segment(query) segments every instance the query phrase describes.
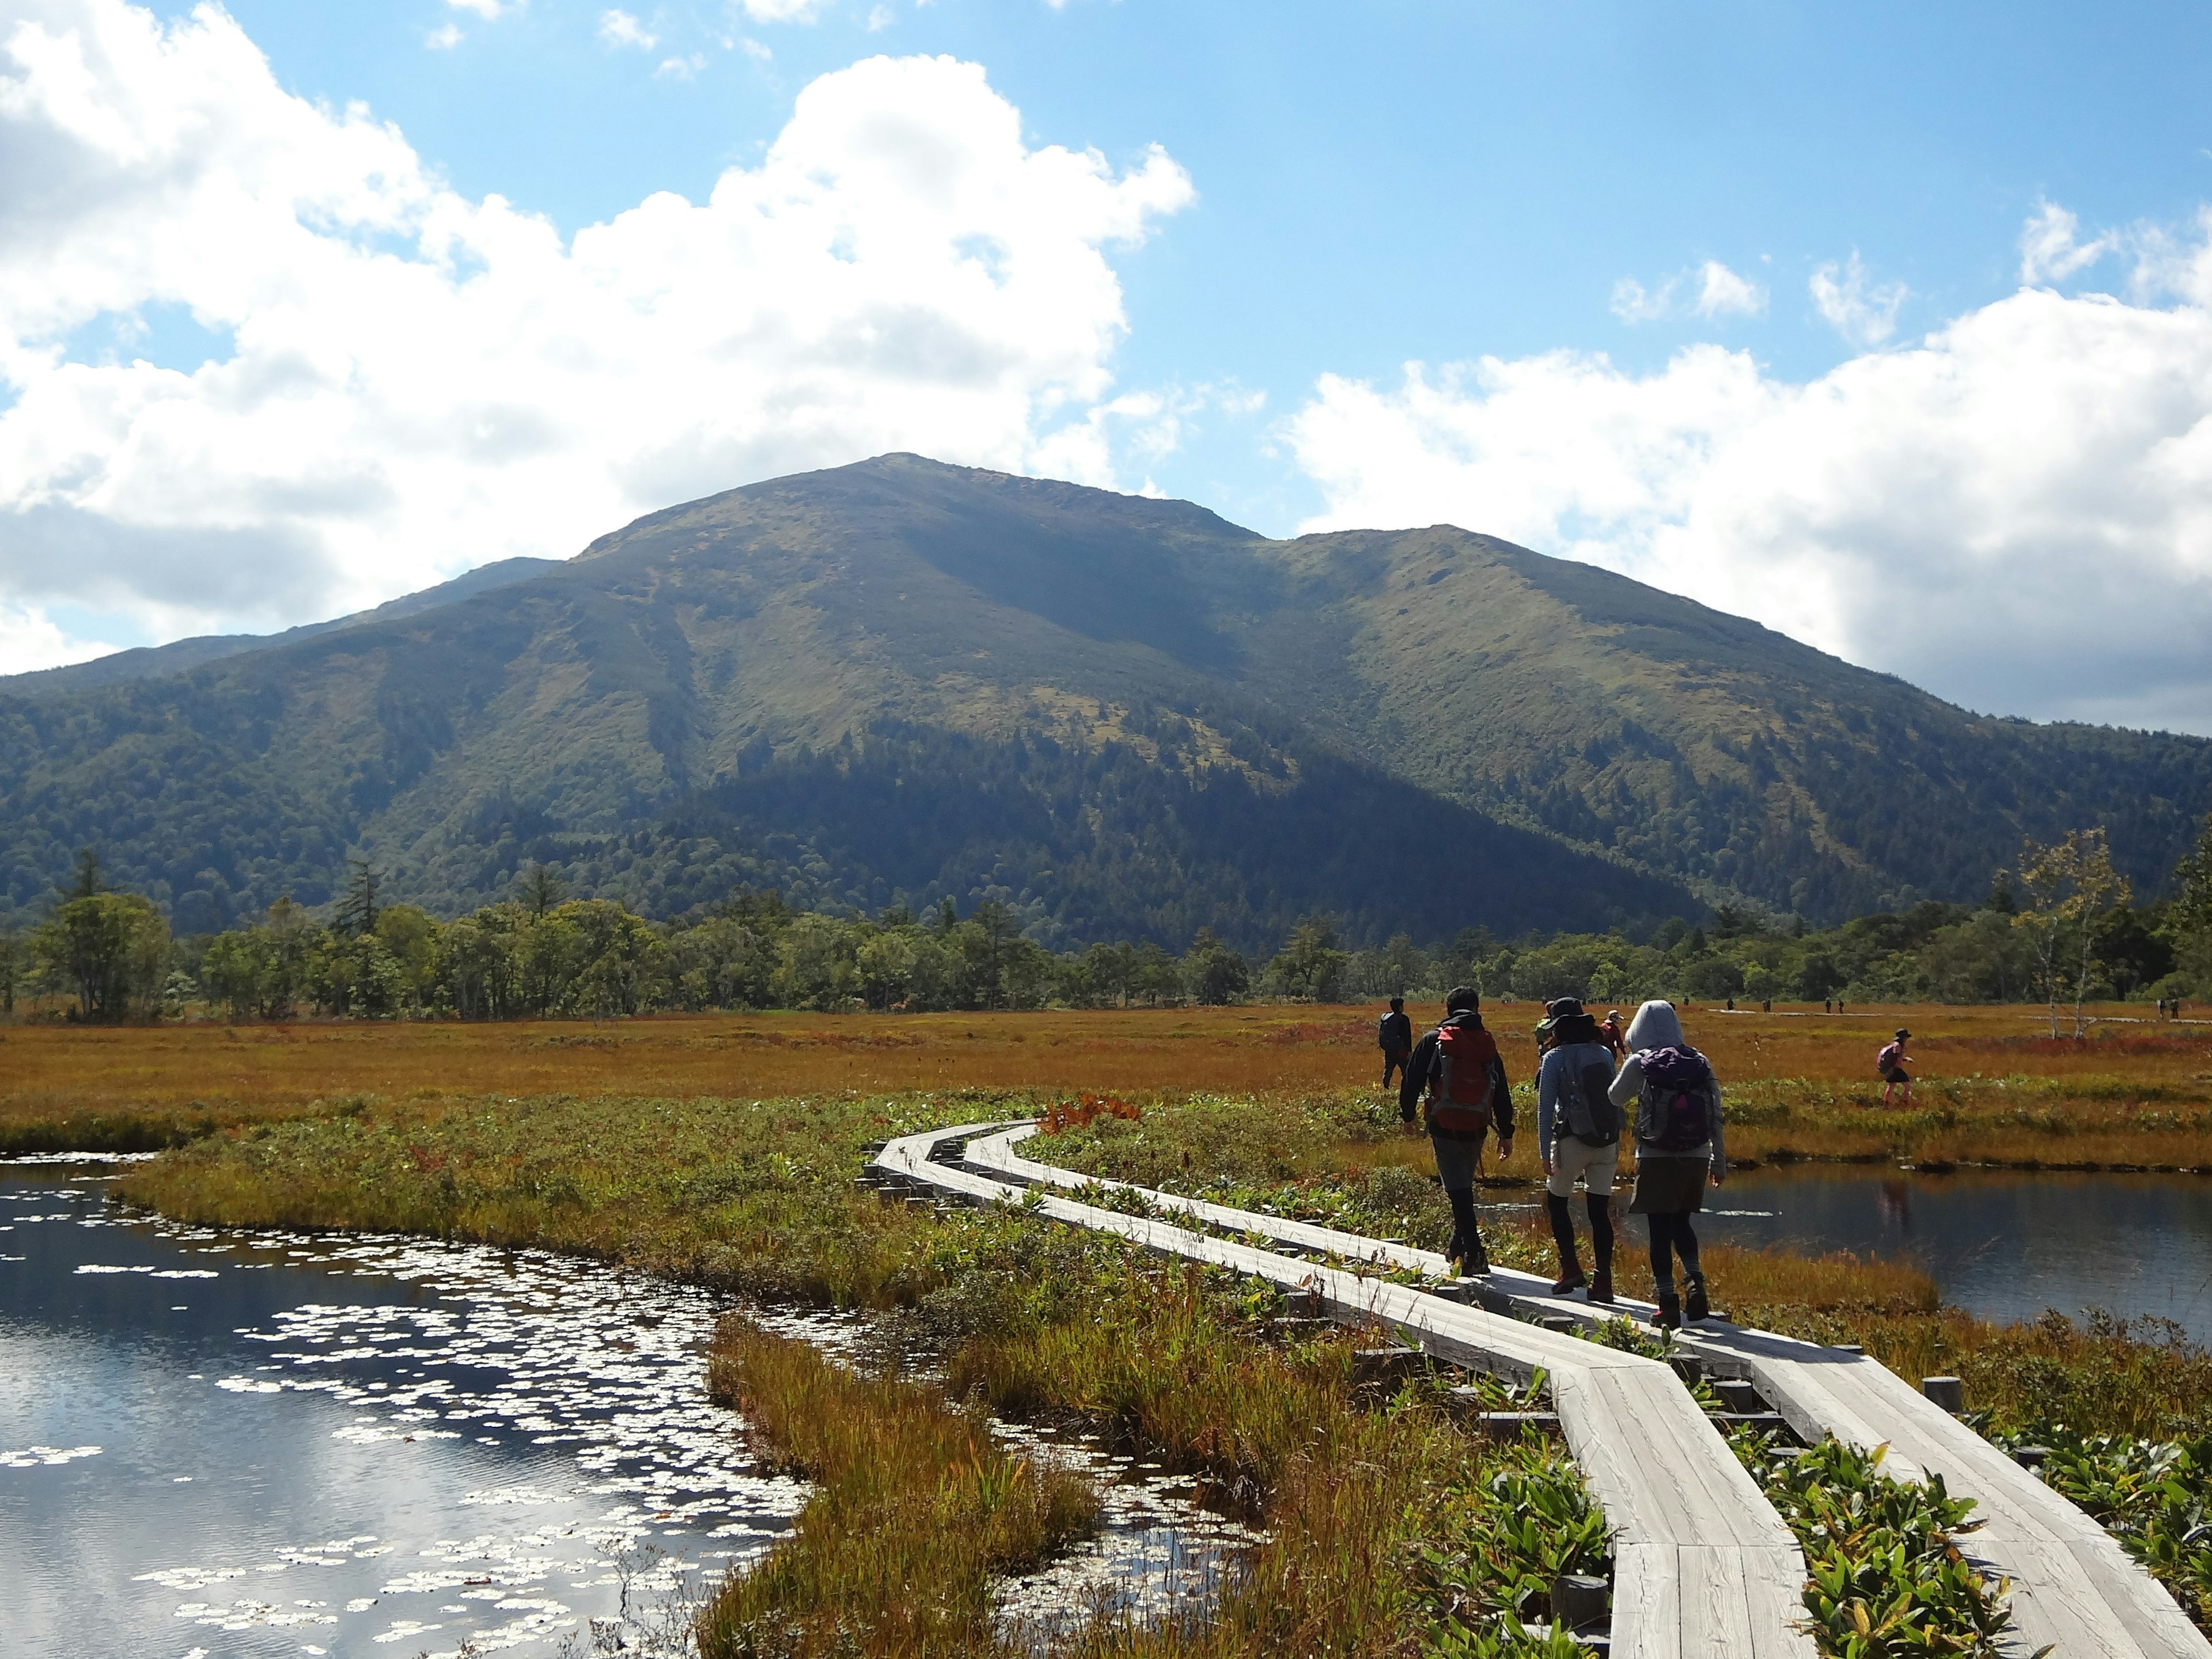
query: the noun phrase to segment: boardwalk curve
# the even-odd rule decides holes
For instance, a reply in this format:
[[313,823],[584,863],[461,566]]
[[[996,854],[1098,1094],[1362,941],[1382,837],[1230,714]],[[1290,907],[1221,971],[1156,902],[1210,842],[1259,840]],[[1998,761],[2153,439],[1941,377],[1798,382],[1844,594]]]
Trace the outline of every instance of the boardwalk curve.
[[[1749,1380],[1804,1440],[1831,1437],[1865,1451],[1886,1445],[1885,1474],[1910,1481],[1939,1474],[1953,1495],[1974,1498],[1979,1526],[1955,1541],[1984,1575],[2012,1581],[2014,1620],[2001,1645],[2022,1659],[2051,1649],[2054,1659],[2212,1659],[2212,1645],[2165,1589],[2087,1514],[1879,1362],[1864,1355],[1714,1320],[1680,1333],[1679,1346],[1702,1360],[1710,1374]],[[1331,1229],[1112,1182],[1097,1184],[1143,1193],[1155,1206],[1303,1249],[1437,1275],[1450,1271],[1443,1255]],[[1649,1316],[1651,1305],[1625,1299],[1611,1310],[1551,1297],[1546,1280],[1503,1267],[1493,1270],[1482,1292],[1492,1306],[1595,1322],[1621,1311]],[[1022,1158],[1013,1147],[1036,1130],[1030,1124],[1007,1127],[969,1146],[972,1163],[1010,1179],[1070,1189],[1092,1184],[1092,1177]]]
[[972,1125],[894,1139],[876,1156],[871,1170],[906,1184],[970,1202],[1022,1200],[1043,1218],[1121,1235],[1149,1248],[1266,1279],[1285,1290],[1310,1292],[1335,1316],[1386,1324],[1437,1358],[1462,1367],[1524,1380],[1543,1370],[1569,1447],[1613,1534],[1615,1568],[1611,1651],[1627,1659],[1706,1659],[1706,1656],[1743,1656],[1745,1659],[1811,1659],[1814,1647],[1800,1626],[1805,1566],[1795,1538],[1667,1365],[1354,1271],[1288,1258],[1273,1250],[1029,1190],[1012,1173],[961,1160],[957,1154],[1007,1126]]

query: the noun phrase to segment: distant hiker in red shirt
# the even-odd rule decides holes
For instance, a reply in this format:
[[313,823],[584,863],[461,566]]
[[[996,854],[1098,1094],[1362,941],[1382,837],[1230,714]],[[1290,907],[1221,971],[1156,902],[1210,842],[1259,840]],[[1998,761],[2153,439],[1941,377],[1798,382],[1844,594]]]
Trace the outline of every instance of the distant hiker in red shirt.
[[1394,1072],[1402,1078],[1413,1043],[1410,1020],[1404,1012],[1403,998],[1395,996],[1389,1000],[1389,1012],[1378,1021],[1378,1044],[1383,1054],[1382,1087],[1387,1090],[1391,1083]]
[[1885,1107],[1891,1106],[1893,1091],[1901,1087],[1903,1091],[1902,1104],[1909,1108],[1912,1103],[1912,1080],[1905,1068],[1911,1062],[1905,1049],[1911,1035],[1907,1029],[1900,1028],[1896,1030],[1893,1042],[1881,1050],[1877,1057],[1878,1071],[1885,1084],[1882,1103]]
[[1445,1254],[1468,1276],[1486,1276],[1491,1269],[1477,1224],[1474,1187],[1484,1140],[1494,1125],[1502,1158],[1510,1159],[1514,1133],[1513,1108],[1508,1080],[1494,1040],[1480,1018],[1480,991],[1462,986],[1447,993],[1445,1020],[1415,1047],[1403,1073],[1400,1097],[1401,1116],[1409,1130],[1425,1092],[1425,1115],[1439,1176],[1454,1216],[1454,1234]]
[[1599,1024],[1599,1039],[1611,1048],[1616,1058],[1624,1057],[1627,1052],[1623,1017],[1620,1010],[1610,1010]]

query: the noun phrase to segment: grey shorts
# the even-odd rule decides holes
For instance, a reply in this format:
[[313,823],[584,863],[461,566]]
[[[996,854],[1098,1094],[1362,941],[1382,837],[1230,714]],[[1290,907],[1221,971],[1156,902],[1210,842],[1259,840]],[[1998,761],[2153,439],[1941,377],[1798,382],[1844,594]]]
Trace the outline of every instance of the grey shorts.
[[1603,1196],[1612,1194],[1620,1152],[1619,1142],[1601,1146],[1593,1146],[1565,1133],[1555,1139],[1552,1150],[1553,1169],[1546,1182],[1547,1194],[1563,1198],[1572,1195],[1577,1178],[1582,1180],[1589,1194]]
[[1431,1138],[1440,1181],[1446,1191],[1466,1190],[1474,1188],[1484,1137],[1461,1139],[1431,1132]]

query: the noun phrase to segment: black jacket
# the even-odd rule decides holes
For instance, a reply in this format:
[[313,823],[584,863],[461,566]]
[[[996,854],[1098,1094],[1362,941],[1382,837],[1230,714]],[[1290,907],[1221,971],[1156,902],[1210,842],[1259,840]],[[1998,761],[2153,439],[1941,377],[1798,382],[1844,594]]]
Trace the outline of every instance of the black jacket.
[[[1402,1121],[1413,1123],[1421,1098],[1427,1089],[1436,1063],[1437,1036],[1432,1030],[1415,1046],[1404,1070],[1399,1104]],[[1514,1139],[1513,1103],[1501,1056],[1492,1061],[1492,1124],[1502,1145]],[[1450,1016],[1443,1024],[1483,1029],[1479,1013],[1468,1012]],[[1431,1133],[1457,1133],[1465,1138],[1462,1132],[1434,1131]]]
[[1378,1024],[1378,1046],[1386,1053],[1404,1054],[1413,1047],[1410,1018],[1401,1012],[1395,1012],[1385,1015]]

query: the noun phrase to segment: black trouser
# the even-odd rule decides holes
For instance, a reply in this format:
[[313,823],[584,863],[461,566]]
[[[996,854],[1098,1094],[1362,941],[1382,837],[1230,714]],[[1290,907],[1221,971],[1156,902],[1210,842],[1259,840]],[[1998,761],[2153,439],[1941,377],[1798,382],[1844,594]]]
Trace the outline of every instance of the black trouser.
[[1401,1079],[1405,1074],[1409,1054],[1407,1051],[1386,1051],[1383,1055],[1382,1086],[1386,1089],[1390,1085],[1395,1072]]
[[1674,1284],[1672,1257],[1678,1255],[1686,1275],[1693,1278],[1701,1277],[1698,1243],[1692,1226],[1690,1212],[1674,1213],[1650,1212],[1649,1216],[1651,1265],[1656,1288],[1663,1292],[1672,1292]]
[[[1613,1231],[1610,1216],[1610,1195],[1586,1192],[1584,1195],[1591,1234],[1594,1265],[1598,1271],[1609,1274],[1613,1245]],[[1547,1206],[1564,1273],[1578,1271],[1570,1199],[1554,1194],[1547,1194]]]

